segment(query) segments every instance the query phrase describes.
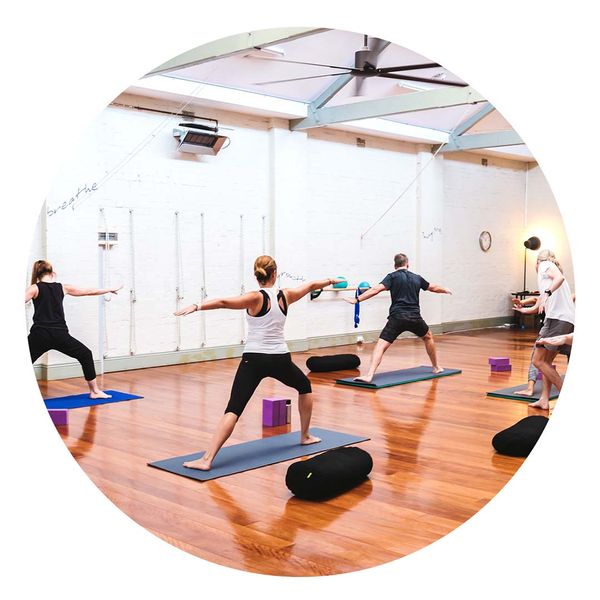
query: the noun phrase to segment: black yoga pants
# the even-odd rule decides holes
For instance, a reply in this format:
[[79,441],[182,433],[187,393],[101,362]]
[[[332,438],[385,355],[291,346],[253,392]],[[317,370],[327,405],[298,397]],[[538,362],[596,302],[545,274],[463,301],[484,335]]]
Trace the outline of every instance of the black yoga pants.
[[280,354],[244,353],[234,379],[229,402],[224,413],[232,412],[239,417],[242,413],[259,384],[264,378],[271,377],[292,388],[296,389],[299,394],[307,394],[312,392],[311,383],[307,376],[292,362],[290,353]]
[[55,350],[75,359],[82,365],[85,380],[90,381],[96,378],[96,374],[92,352],[82,343],[70,335],[67,330],[35,327],[29,332],[28,340],[31,358],[33,364],[41,355],[50,350]]

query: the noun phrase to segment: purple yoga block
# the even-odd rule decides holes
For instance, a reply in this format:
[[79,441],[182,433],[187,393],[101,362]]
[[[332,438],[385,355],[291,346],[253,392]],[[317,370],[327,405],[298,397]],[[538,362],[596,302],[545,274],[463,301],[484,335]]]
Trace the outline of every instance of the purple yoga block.
[[511,371],[513,367],[509,364],[501,364],[499,365],[491,365],[491,371],[494,372],[498,372]]
[[52,420],[55,425],[68,425],[68,409],[48,409],[48,413]]
[[287,409],[286,403],[287,399],[276,397],[271,398],[263,398],[263,426],[271,427],[275,426],[286,425]]
[[493,366],[508,365],[510,365],[510,358],[508,357],[491,357],[488,359],[488,363]]

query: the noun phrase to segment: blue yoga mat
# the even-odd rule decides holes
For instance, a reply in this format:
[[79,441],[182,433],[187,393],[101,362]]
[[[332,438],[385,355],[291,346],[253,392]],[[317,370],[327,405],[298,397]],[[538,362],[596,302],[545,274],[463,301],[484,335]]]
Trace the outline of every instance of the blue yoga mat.
[[194,460],[203,456],[204,452],[196,453],[153,462],[147,465],[196,480],[205,481],[313,454],[339,447],[366,441],[370,438],[317,428],[311,428],[310,432],[317,437],[321,438],[321,442],[304,446],[300,444],[300,432],[298,431],[223,447],[217,455],[209,471],[202,471],[183,467],[183,462]]
[[355,381],[354,377],[350,377],[336,380],[336,383],[346,385],[374,389],[389,387],[413,382],[426,380],[443,377],[451,375],[460,374],[462,370],[446,368],[441,373],[433,374],[431,366],[420,366],[412,368],[380,373],[376,374],[371,383]]
[[120,392],[115,390],[102,390],[113,397],[106,399],[91,399],[88,393],[45,399],[44,401],[47,409],[68,409],[95,406],[98,405],[142,398],[143,396]]
[[[524,396],[516,395],[515,392],[527,389],[527,384],[524,384],[507,388],[501,389],[487,393],[487,396],[499,398],[511,399],[528,402],[534,402],[540,399],[542,388],[542,382],[538,380],[534,386],[534,392],[532,396]],[[559,395],[559,390],[554,386],[551,387],[550,399],[556,399]]]

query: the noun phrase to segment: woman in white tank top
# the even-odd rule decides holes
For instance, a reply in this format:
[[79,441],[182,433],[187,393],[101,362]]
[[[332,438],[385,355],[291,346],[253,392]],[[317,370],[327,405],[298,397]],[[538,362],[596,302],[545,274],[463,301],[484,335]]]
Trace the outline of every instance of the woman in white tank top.
[[547,342],[539,343],[542,339],[571,334],[574,330],[575,312],[573,296],[554,253],[549,250],[543,250],[538,253],[536,268],[538,280],[539,295],[534,305],[529,308],[514,308],[524,314],[545,312],[544,323],[540,331],[533,356],[533,364],[542,374],[542,391],[540,399],[528,406],[548,411],[550,394],[553,385],[559,392],[562,387],[562,379],[559,373],[553,368],[552,364],[561,347],[552,345]]
[[289,306],[313,291],[341,280],[331,278],[307,283],[295,288],[281,290],[275,287],[277,275],[277,265],[271,256],[259,256],[254,263],[254,270],[260,289],[237,297],[210,300],[200,304],[193,304],[175,313],[176,316],[183,316],[199,310],[210,310],[224,308],[246,311],[248,334],[244,352],[233,383],[229,402],[213,436],[208,449],[200,459],[184,463],[185,467],[203,470],[209,470],[216,455],[233,431],[242,412],[262,379],[272,377],[298,391],[298,407],[301,425],[300,444],[316,444],[321,440],[311,435],[309,429],[312,410],[311,384],[305,374],[292,362],[290,353],[284,337],[284,327]]

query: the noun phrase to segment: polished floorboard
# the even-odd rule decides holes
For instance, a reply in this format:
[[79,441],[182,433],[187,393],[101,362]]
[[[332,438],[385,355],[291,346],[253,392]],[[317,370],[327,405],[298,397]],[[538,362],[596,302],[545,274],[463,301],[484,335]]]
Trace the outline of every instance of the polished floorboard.
[[[310,375],[314,394],[313,425],[370,437],[370,441],[359,445],[373,456],[374,467],[369,480],[353,490],[329,501],[318,503],[297,500],[283,483],[289,461],[203,483],[148,467],[148,462],[204,450],[225,406],[239,358],[105,374],[100,380],[103,388],[143,395],[144,399],[70,410],[68,426],[57,427],[71,454],[99,489],[132,519],[167,542],[191,554],[222,565],[264,574],[303,576],[345,573],[392,561],[427,546],[469,519],[498,493],[524,460],[498,455],[491,446],[492,435],[530,414],[546,414],[522,402],[487,397],[485,392],[525,382],[534,335],[532,331],[489,329],[436,336],[440,365],[462,369],[462,374],[377,390],[334,385],[334,379],[355,374],[351,371]],[[236,443],[299,429],[294,391],[292,425],[275,428],[261,427],[262,397],[289,393],[286,388],[275,380],[263,380],[229,441]],[[428,363],[423,344],[417,339],[400,339],[386,353],[380,370],[393,370]],[[293,354],[295,362],[306,372],[307,356],[353,352],[359,354],[365,371],[374,344],[338,347]],[[44,397],[80,393],[86,389],[83,378],[38,383]],[[514,368],[509,373],[489,373],[488,356],[509,355]],[[567,370],[563,356],[556,361],[561,374]]]

